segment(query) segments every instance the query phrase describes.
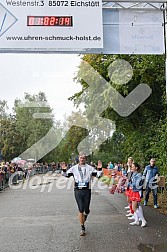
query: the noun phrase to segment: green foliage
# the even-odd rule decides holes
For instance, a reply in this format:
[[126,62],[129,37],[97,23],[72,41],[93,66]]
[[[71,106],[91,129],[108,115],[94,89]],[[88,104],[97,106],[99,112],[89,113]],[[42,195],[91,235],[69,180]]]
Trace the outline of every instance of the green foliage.
[[[25,105],[30,102],[34,102],[36,104],[43,102],[47,102],[46,98],[44,93],[41,92],[37,95],[31,95],[26,93],[23,101],[16,99],[14,105],[13,109],[14,113],[13,115],[9,115],[5,114],[4,107],[7,105],[3,102],[1,109],[2,113],[1,118],[1,147],[2,153],[5,159],[9,160],[16,156],[19,156],[23,152],[30,147],[39,140],[46,135],[46,134],[53,125],[54,122],[52,118],[50,119],[37,119],[33,117],[33,113],[51,113],[52,111],[50,107],[35,106],[30,107]],[[29,158],[36,158],[34,156]]]
[[167,136],[167,119],[166,119],[159,121],[158,125],[156,125],[154,138],[153,138],[151,146],[152,151],[157,159],[157,164],[160,168],[161,170],[161,174],[167,176],[167,167],[166,163],[167,157],[167,140],[166,142]]
[[[9,114],[6,101],[0,101],[0,149],[5,159],[9,160],[16,156],[18,156],[24,151],[46,135],[49,130],[54,127],[56,136],[62,140],[58,146],[44,157],[41,161],[54,162],[63,161],[70,162],[78,154],[77,145],[90,133],[85,128],[91,129],[92,125],[95,129],[89,137],[90,143],[93,143],[98,137],[98,132],[96,127],[97,119],[95,115],[106,103],[110,105],[101,113],[102,117],[109,119],[116,124],[116,129],[112,137],[108,138],[89,158],[96,163],[100,159],[103,163],[103,167],[107,166],[108,162],[126,162],[128,157],[132,156],[136,162],[140,163],[143,167],[149,163],[150,157],[156,157],[161,174],[167,175],[166,161],[167,159],[167,133],[166,100],[165,63],[165,55],[92,55],[83,55],[83,60],[89,63],[108,83],[107,87],[103,88],[101,79],[95,77],[91,74],[90,67],[82,62],[79,67],[75,80],[81,87],[81,91],[69,98],[78,106],[83,103],[86,111],[73,112],[70,117],[65,118],[65,123],[54,122],[54,118],[46,119],[34,119],[33,113],[52,113],[50,106],[46,107],[22,107],[28,102],[34,102],[36,103],[47,102],[45,94],[40,92],[36,95],[31,95],[26,93],[23,100],[16,99],[13,110],[13,114]],[[110,96],[112,88],[115,88],[121,95],[125,97],[141,83],[149,85],[152,90],[150,97],[144,102],[128,117],[122,117],[113,110]],[[122,71],[126,64],[126,60],[132,66],[128,70]],[[88,84],[84,80],[85,75],[92,84],[92,88],[88,88]],[[106,129],[104,124],[100,125],[102,133],[105,134]],[[119,59],[124,60],[121,66],[115,62]],[[125,85],[120,81],[120,77],[125,81]],[[128,77],[132,75],[132,69],[134,74],[131,79]],[[117,99],[117,96],[111,98]]]
[[[157,158],[157,163],[162,173],[166,173],[166,152],[167,148],[166,143],[166,130],[167,126],[166,117],[166,102],[165,63],[165,55],[84,55],[83,60],[89,63],[104,79],[110,83],[99,95],[94,92],[101,83],[99,79],[95,79],[89,72],[89,68],[84,66],[83,62],[81,62],[77,75],[75,78],[77,82],[82,86],[82,91],[70,98],[78,105],[81,103],[81,93],[82,95],[82,104],[83,102],[88,116],[93,116],[98,109],[96,105],[101,101],[107,102],[109,98],[110,88],[113,87],[124,97],[130,93],[134,88],[143,83],[149,85],[152,90],[152,93],[148,99],[142,104],[128,117],[122,117],[112,109],[112,105],[100,115],[115,122],[116,126],[116,131],[112,138],[103,143],[98,151],[93,154],[93,160],[96,161],[100,159],[106,163],[107,160],[127,162],[128,156],[132,156],[136,162],[140,163],[143,167],[149,163],[149,159],[153,156]],[[133,72],[133,77],[127,83],[120,85],[119,79],[120,75],[127,81],[128,80],[128,76],[132,74],[131,70],[122,72],[123,65],[117,65],[115,60],[119,59],[122,59],[126,61],[131,65]],[[92,83],[92,89],[88,88],[88,84],[84,82],[84,76],[89,76],[90,83]],[[108,71],[108,67],[112,72],[112,76]],[[121,141],[117,142],[120,136]]]

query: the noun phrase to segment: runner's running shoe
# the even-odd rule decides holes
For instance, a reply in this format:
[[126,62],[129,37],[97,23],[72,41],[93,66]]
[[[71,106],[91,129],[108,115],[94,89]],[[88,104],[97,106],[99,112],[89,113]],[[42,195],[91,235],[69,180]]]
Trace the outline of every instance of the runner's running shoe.
[[128,206],[126,206],[125,209],[130,209],[130,207]]
[[81,229],[80,234],[80,236],[85,236],[86,232],[85,234],[85,230]]

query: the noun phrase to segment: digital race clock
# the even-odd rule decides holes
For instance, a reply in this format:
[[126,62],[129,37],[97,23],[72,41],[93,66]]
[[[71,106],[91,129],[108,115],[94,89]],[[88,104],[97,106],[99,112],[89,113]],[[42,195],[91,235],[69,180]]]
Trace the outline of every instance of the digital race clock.
[[73,17],[71,16],[27,16],[27,26],[49,26],[72,27],[73,25]]

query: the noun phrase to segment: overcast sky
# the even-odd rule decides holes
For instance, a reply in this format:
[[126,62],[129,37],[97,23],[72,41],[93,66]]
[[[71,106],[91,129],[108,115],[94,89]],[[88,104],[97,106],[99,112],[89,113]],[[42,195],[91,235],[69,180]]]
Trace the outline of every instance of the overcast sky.
[[55,120],[63,120],[65,114],[70,115],[75,109],[72,102],[66,99],[80,90],[81,90],[81,86],[73,81],[74,76],[77,71],[80,61],[79,55],[61,54],[1,54],[0,57],[1,58],[0,63],[0,100],[6,100],[11,110],[12,106],[13,108],[14,100],[17,98],[23,99],[24,95],[24,91],[30,94],[36,94],[40,91],[44,92],[50,105],[54,110]]

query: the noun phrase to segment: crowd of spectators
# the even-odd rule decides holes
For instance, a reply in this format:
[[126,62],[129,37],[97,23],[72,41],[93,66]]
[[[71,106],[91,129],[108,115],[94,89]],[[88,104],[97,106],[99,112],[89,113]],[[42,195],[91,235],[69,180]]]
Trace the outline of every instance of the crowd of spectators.
[[[50,172],[54,173],[54,172],[58,173],[58,174],[62,172],[62,163],[64,163],[65,162],[60,162],[54,163],[56,162],[48,163],[30,163],[28,162],[23,165],[24,164],[20,164],[12,162],[13,161],[7,162],[2,162],[4,161],[0,162],[0,192],[9,186],[9,180],[12,174],[16,172],[17,172],[17,175],[13,177],[12,183],[10,180],[10,183],[15,184],[19,183],[20,180],[23,180],[32,176],[36,174],[47,174],[45,173]],[[72,165],[73,164],[66,164],[66,169],[69,169]],[[19,172],[20,170],[20,174]]]

